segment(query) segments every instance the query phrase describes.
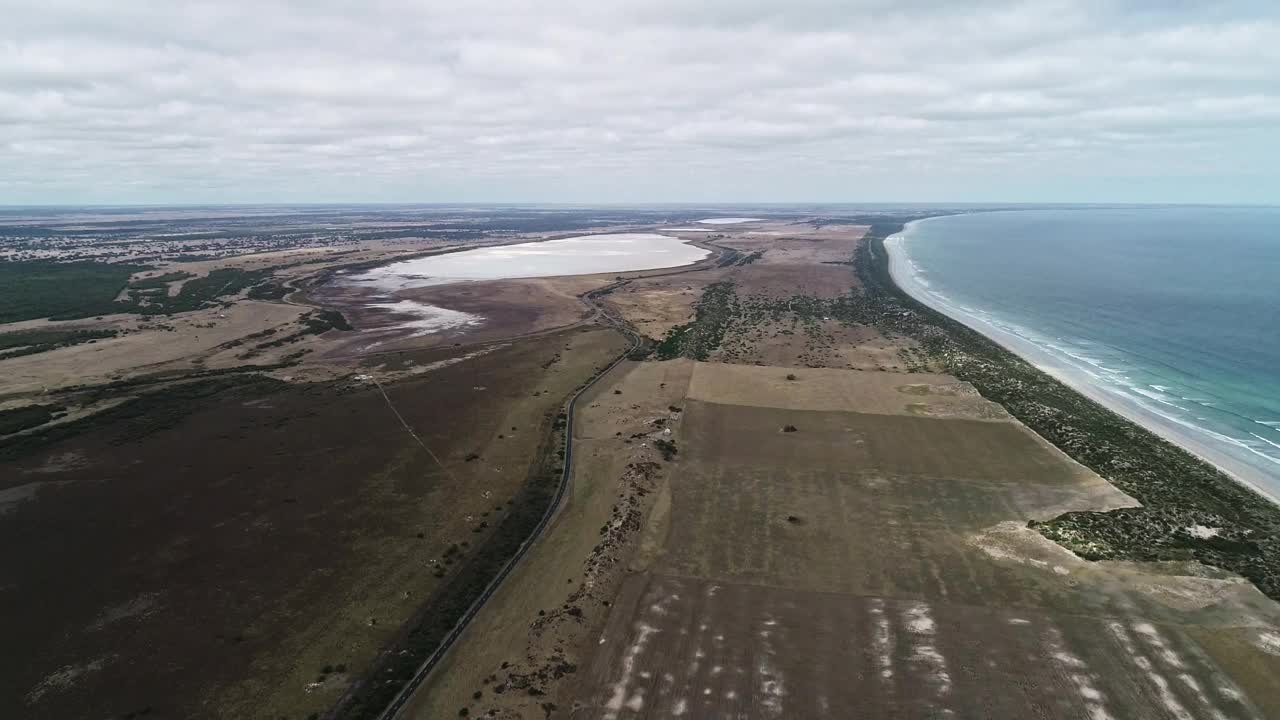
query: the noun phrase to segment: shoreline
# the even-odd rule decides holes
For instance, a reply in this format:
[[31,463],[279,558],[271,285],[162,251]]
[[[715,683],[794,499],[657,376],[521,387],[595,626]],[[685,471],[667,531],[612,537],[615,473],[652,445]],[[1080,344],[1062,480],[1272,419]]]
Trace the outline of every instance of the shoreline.
[[917,278],[904,245],[904,234],[917,220],[906,224],[903,230],[885,239],[884,244],[888,258],[889,277],[900,291],[923,305],[973,330],[1094,402],[1151,432],[1213,466],[1236,482],[1276,505],[1280,505],[1280,493],[1268,487],[1275,482],[1263,473],[1207,442],[1192,436],[1188,428],[1092,382],[1084,372],[1065,363],[1048,351],[1029,340],[999,327],[981,318],[965,313],[942,301]]

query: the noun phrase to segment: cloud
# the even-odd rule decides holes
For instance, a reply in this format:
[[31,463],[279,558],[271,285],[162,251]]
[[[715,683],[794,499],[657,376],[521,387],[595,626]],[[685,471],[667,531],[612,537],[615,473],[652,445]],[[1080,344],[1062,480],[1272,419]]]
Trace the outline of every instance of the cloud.
[[[1280,187],[1280,14],[1267,3],[1069,2],[1058,0],[957,3],[907,1],[619,0],[477,0],[459,4],[390,0],[365,2],[76,2],[50,0],[5,9],[0,36],[0,202],[404,201],[955,200],[1263,200],[1267,180]],[[1089,178],[1148,177],[1140,192]]]

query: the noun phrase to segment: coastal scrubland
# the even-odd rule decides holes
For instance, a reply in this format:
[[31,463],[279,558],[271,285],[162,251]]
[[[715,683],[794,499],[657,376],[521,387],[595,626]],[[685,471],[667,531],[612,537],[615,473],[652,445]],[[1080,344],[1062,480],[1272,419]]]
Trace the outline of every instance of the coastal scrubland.
[[[111,280],[111,303],[174,309],[172,315],[129,312],[62,323],[36,317],[9,325],[0,402],[0,530],[14,575],[0,591],[4,635],[12,644],[0,713],[22,717],[120,716],[377,718],[543,518],[564,466],[565,399],[643,336],[638,350],[582,395],[573,422],[573,473],[550,523],[407,702],[401,717],[834,717],[853,716],[1256,718],[1280,715],[1280,612],[1271,597],[1272,512],[1205,465],[1086,401],[976,334],[913,303],[890,283],[881,241],[917,214],[797,212],[704,233],[670,230],[715,251],[705,263],[675,270],[415,289],[406,297],[483,317],[484,323],[421,335],[368,309],[360,293],[334,289],[343,274],[395,258],[606,226],[661,231],[699,216],[672,212],[458,216],[365,230],[310,246],[306,218],[278,241],[225,237],[206,226],[177,261],[173,243],[148,256],[118,227],[121,249],[96,260],[145,267]],[[65,250],[75,237],[30,235],[21,256]]]
[[995,402],[1081,463],[1106,476],[1116,486],[1141,502],[1142,507],[1104,512],[1079,511],[1036,524],[1036,530],[1087,558],[1156,561],[1194,560],[1241,574],[1270,596],[1280,600],[1280,507],[1198,458],[1077,393],[975,331],[920,304],[898,290],[889,277],[884,238],[901,228],[895,224],[872,229],[856,263],[864,289],[860,313],[879,325],[917,340],[927,355]]
[[[875,275],[876,247],[906,219],[878,216],[858,225],[771,222],[720,235],[713,241],[744,255],[764,251],[753,263],[716,266],[668,280],[641,279],[619,285],[601,299],[623,318],[656,330],[653,354],[605,387],[582,414],[591,462],[573,475],[574,494],[521,570],[495,596],[409,706],[409,716],[645,718],[732,714],[750,717],[935,716],[1264,717],[1280,710],[1280,695],[1256,668],[1280,668],[1268,645],[1280,618],[1276,604],[1240,575],[1185,554],[1174,559],[1099,560],[1045,536],[1045,526],[1082,516],[1122,517],[1147,511],[1147,501],[1023,415],[1026,407],[957,364],[956,346],[939,344],[953,330],[915,312]],[[656,466],[637,486],[634,467]]]

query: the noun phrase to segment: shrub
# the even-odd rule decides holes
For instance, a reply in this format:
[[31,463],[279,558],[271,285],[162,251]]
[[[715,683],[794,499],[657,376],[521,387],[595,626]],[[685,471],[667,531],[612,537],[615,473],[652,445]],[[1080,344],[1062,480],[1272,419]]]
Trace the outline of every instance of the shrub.
[[654,441],[654,445],[661,453],[664,460],[669,461],[679,452],[674,442],[666,439],[659,439]]

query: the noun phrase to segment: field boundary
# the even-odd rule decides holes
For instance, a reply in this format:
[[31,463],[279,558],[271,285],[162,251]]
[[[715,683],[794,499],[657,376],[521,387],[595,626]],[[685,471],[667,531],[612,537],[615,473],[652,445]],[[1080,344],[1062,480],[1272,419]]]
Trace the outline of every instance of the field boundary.
[[[566,404],[565,447],[565,463],[557,489],[547,509],[532,532],[521,544],[519,548],[462,616],[459,621],[401,689],[395,698],[378,717],[382,720],[395,720],[434,668],[451,648],[522,559],[538,540],[557,514],[567,490],[573,471],[573,444],[574,418],[578,400],[597,383],[642,347],[643,337],[596,305],[606,323],[629,337],[632,342],[631,346],[579,388]],[[588,302],[591,292],[583,295]]]

